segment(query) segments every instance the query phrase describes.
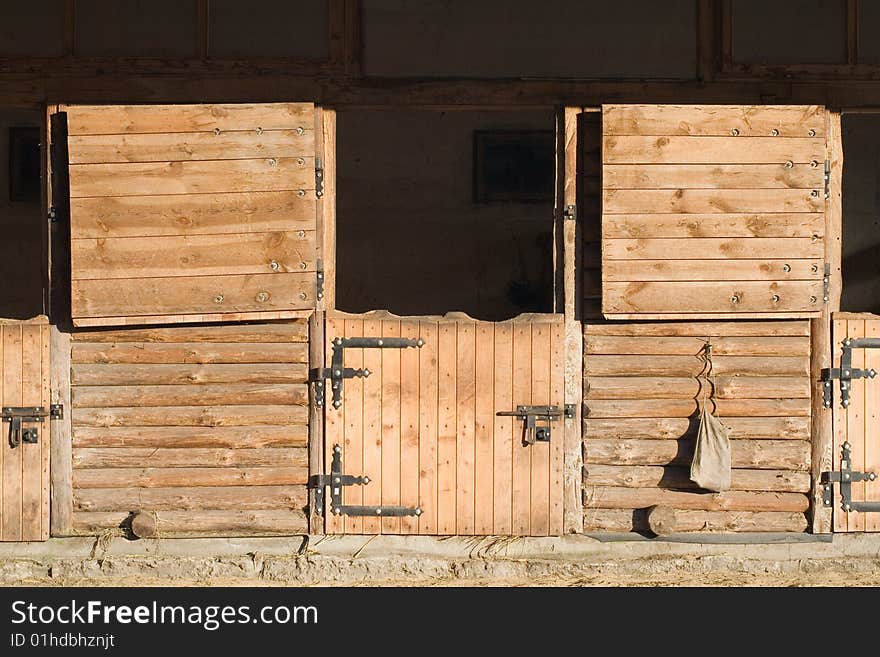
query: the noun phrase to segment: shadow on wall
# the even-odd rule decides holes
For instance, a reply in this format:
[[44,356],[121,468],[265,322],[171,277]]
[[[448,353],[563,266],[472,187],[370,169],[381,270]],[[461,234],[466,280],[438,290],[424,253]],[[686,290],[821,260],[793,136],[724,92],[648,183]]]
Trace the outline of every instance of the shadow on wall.
[[[31,196],[26,200],[11,200],[23,197],[12,189],[10,182],[10,127],[40,127],[41,117],[39,110],[2,109],[0,113],[0,237],[0,316],[11,319],[24,319],[39,315],[42,311],[42,247],[41,198]],[[17,184],[18,192],[22,192],[22,186]]]
[[524,312],[552,312],[552,189],[546,202],[476,202],[474,198],[474,131],[490,129],[553,130],[553,112],[391,111],[338,111],[337,307],[350,313],[384,309],[400,315],[421,315],[460,311],[483,320],[503,320]]
[[842,265],[843,287],[841,309],[845,311],[880,313],[880,115],[844,115],[842,124],[844,156],[843,183],[843,252]]

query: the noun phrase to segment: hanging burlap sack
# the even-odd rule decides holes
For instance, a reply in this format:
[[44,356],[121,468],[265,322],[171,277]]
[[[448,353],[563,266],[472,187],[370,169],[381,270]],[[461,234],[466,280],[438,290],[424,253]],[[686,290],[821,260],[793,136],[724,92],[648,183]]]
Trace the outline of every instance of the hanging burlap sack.
[[[717,492],[728,490],[731,484],[731,465],[729,431],[708,409],[705,396],[699,397],[703,387],[701,376],[705,375],[707,381],[712,372],[711,345],[707,342],[704,352],[704,371],[697,377],[700,385],[697,395],[697,401],[700,408],[700,418],[693,460],[690,471],[690,479],[701,488]],[[709,399],[715,409],[714,393],[715,387],[714,378],[711,383],[711,391]]]

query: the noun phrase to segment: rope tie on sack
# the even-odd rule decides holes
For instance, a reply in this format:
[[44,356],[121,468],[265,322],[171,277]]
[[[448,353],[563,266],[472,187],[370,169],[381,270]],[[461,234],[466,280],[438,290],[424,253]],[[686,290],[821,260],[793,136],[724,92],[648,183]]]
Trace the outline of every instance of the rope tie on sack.
[[703,368],[696,376],[698,384],[698,390],[694,398],[697,403],[698,409],[701,412],[706,403],[707,394],[704,388],[704,380],[706,384],[705,388],[708,388],[708,398],[712,405],[712,413],[717,414],[717,404],[715,399],[716,383],[712,359],[712,348],[711,341],[707,338],[703,347],[696,356],[703,362]]

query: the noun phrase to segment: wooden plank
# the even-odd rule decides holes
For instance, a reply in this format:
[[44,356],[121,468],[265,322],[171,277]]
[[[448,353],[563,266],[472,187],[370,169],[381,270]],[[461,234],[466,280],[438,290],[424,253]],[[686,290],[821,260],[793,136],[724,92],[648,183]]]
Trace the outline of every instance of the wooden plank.
[[440,322],[438,330],[438,348],[436,357],[438,362],[438,399],[437,474],[437,533],[441,535],[455,535],[456,528],[457,493],[456,489],[457,409],[457,324],[453,322]]
[[[308,533],[309,529],[306,515],[300,511],[292,509],[272,510],[235,510],[215,511],[201,509],[197,511],[162,511],[157,514],[157,532],[160,536],[170,538],[249,536],[287,536]],[[77,534],[96,535],[107,529],[119,528],[130,516],[130,512],[78,512],[73,514],[73,529]]]
[[[671,440],[621,440],[604,439],[585,441],[584,464],[678,466],[689,465],[693,456],[694,443],[689,439],[679,441]],[[733,468],[752,468],[764,470],[776,470],[809,471],[809,460],[810,444],[806,441],[782,440],[731,440],[731,464]]]
[[106,316],[230,312],[308,308],[314,307],[315,289],[315,275],[308,273],[279,273],[270,274],[194,277],[190,276],[104,280],[80,280],[72,283],[74,317],[102,317]]
[[692,281],[688,282],[658,282],[606,283],[603,287],[603,311],[608,315],[628,313],[662,312],[672,308],[687,308],[693,311],[706,312],[774,313],[780,311],[802,312],[806,315],[821,312],[823,289],[821,281],[720,281],[714,282]]
[[621,323],[585,323],[583,327],[584,335],[649,336],[670,336],[723,337],[727,338],[753,336],[793,336],[810,337],[810,326],[808,321],[770,321],[757,322],[742,321],[732,322],[703,322]]
[[[807,528],[806,514],[799,512],[709,511],[676,509],[675,516],[677,532],[804,532]],[[630,531],[645,532],[647,527],[643,510],[615,509],[587,509],[584,515],[585,531],[610,532]]]
[[605,189],[818,189],[824,186],[824,171],[817,160],[815,166],[809,163],[789,165],[785,162],[770,164],[613,164],[605,165],[602,170],[602,184]]
[[[657,488],[694,489],[699,487],[690,480],[688,467],[640,466],[628,466],[591,464],[584,467],[584,482],[586,486],[618,486],[636,488]],[[810,476],[808,472],[795,472],[783,470],[734,469],[731,473],[731,490],[747,491],[808,492],[810,488]]]
[[713,359],[717,356],[776,356],[781,353],[790,356],[809,356],[809,341],[803,337],[787,336],[734,337],[720,336],[706,337],[662,336],[620,336],[586,335],[585,340],[585,350],[586,354],[657,355],[685,355],[692,356],[700,354],[707,341],[711,342]]
[[[363,473],[368,476],[376,474],[366,472],[364,459],[365,453],[365,434],[364,430],[365,414],[365,379],[355,378],[346,381],[343,387],[343,413],[344,423],[343,466],[347,472]],[[359,369],[365,368],[363,349],[345,349],[343,359],[344,367]],[[349,505],[364,505],[364,486],[350,486],[342,498]],[[344,320],[344,337],[365,336],[363,320]],[[344,533],[364,533],[364,519],[356,517],[343,517]],[[339,335],[328,332],[326,338],[328,342]],[[328,408],[328,413],[338,412],[338,408],[331,412]]]
[[228,405],[226,406],[206,406],[130,407],[83,409],[74,408],[72,414],[74,430],[81,426],[99,427],[172,426],[198,426],[202,427],[300,424],[304,426],[307,422],[307,409],[301,406],[287,405],[248,406]]
[[806,495],[799,493],[740,491],[729,491],[712,494],[649,488],[636,489],[620,487],[598,487],[585,490],[584,503],[586,508],[620,508],[629,509],[640,508],[661,504],[683,509],[704,510],[803,512],[808,509],[808,499]]
[[248,104],[88,105],[75,105],[67,108],[68,133],[74,135],[153,133],[212,131],[218,129],[222,132],[241,130],[254,131],[260,127],[263,131],[280,130],[301,127],[305,130],[311,130],[314,107],[311,103],[258,103]]
[[[48,527],[44,535],[42,525],[49,522],[48,515],[43,519],[43,449],[45,442],[49,437],[49,428],[43,423],[37,427],[39,432],[39,442],[35,444],[22,443],[17,449],[20,453],[20,494],[21,540],[38,541],[48,539]],[[43,332],[48,328],[37,324],[21,326],[21,393],[23,406],[48,407],[48,395],[44,385],[43,363]],[[45,375],[48,384],[48,370]]]
[[321,239],[319,243],[320,255],[323,261],[324,281],[324,296],[323,303],[325,308],[333,310],[336,306],[336,213],[337,201],[336,146],[337,136],[335,109],[321,108],[323,139],[324,193],[319,204]]
[[809,164],[813,161],[825,162],[825,145],[822,139],[799,137],[783,139],[772,139],[724,136],[604,136],[602,142],[603,164],[715,164],[722,162],[729,164],[779,164],[790,161],[796,164]]
[[[871,472],[880,472],[880,396],[873,392],[870,384],[867,384],[864,405],[864,428],[865,434],[864,445],[864,471]],[[868,370],[880,371],[880,350],[874,349],[863,349],[864,368]],[[880,484],[876,480],[865,482],[865,500],[875,502],[880,501]],[[865,320],[864,338],[880,338],[880,320]],[[880,520],[875,513],[866,513],[865,518],[865,531],[875,532],[880,530]]]
[[800,212],[790,213],[774,212],[765,214],[745,213],[690,214],[624,214],[606,215],[606,220],[602,224],[602,236],[607,239],[616,238],[782,238],[799,238],[824,235],[824,218],[822,214]]
[[[494,420],[493,443],[493,511],[494,535],[513,535],[512,501],[513,497],[513,458],[514,450],[521,449],[514,418],[507,416],[496,416]],[[494,338],[494,410],[506,410],[514,408],[513,388],[514,374],[513,347],[513,323],[500,323],[495,325]]]
[[749,259],[720,261],[716,259],[694,260],[678,260],[661,259],[643,260],[606,260],[602,272],[605,281],[613,282],[640,281],[715,281],[720,279],[726,281],[759,281],[820,280],[823,276],[823,268],[820,258],[806,259],[791,259]]
[[[550,443],[536,443],[529,448],[531,460],[531,475],[530,488],[531,492],[530,511],[530,535],[540,536],[549,534],[550,515],[549,511],[550,489]],[[551,400],[551,380],[552,358],[550,325],[534,324],[532,328],[531,345],[531,364],[532,376],[531,405],[551,405],[555,400]]]
[[303,383],[307,380],[307,365],[298,363],[277,363],[192,364],[75,364],[71,369],[72,381],[75,386],[121,386],[144,385],[204,384],[280,384]]
[[[695,376],[703,369],[704,363],[696,356],[656,355],[646,358],[642,355],[590,355],[585,361],[585,371],[587,375],[598,376],[630,375],[659,376]],[[743,356],[713,356],[713,370],[716,376],[726,375],[759,376],[807,376],[809,372],[809,358],[803,357],[779,356],[775,357]]]
[[274,272],[314,272],[316,268],[314,231],[308,231],[301,237],[299,231],[219,235],[177,236],[130,238],[75,239],[71,241],[71,272],[73,280],[88,279],[110,279],[152,277],[197,276],[240,274],[268,274]]
[[[308,473],[327,473],[329,469],[325,468],[324,449],[324,402],[318,403],[318,385],[309,385],[308,425],[306,435],[308,451]],[[317,310],[309,320],[308,364],[310,369],[325,367],[324,353],[326,348],[325,333],[325,313]],[[319,507],[318,489],[310,487],[307,513],[310,533],[325,534],[325,509]]]
[[84,469],[133,469],[146,467],[153,468],[189,468],[193,467],[216,468],[256,468],[285,466],[298,468],[302,471],[308,467],[308,456],[306,448],[259,448],[237,449],[209,448],[77,448],[73,450],[74,478]]
[[[582,506],[579,494],[576,503],[568,502],[569,516],[576,514],[580,517],[577,522],[570,524],[565,522],[567,489],[580,488],[582,479],[576,475],[569,476],[569,470],[566,466],[566,457],[568,453],[570,468],[582,464],[581,431],[582,390],[578,389],[575,418],[563,420],[560,427],[563,433],[563,440],[558,439],[558,428],[556,439],[550,442],[550,460],[549,503],[550,507],[549,536],[559,536],[582,528]],[[570,401],[571,397],[566,396],[566,370],[569,361],[567,351],[572,328],[569,322],[552,324],[550,328],[550,399],[552,404],[557,405],[559,399],[565,404],[576,403]],[[578,372],[572,372],[572,377],[576,376],[580,387],[584,384],[580,372],[582,365],[580,350],[578,349]],[[576,332],[579,338],[581,330],[577,321]]]
[[[852,379],[850,394],[850,403],[846,410],[846,440],[851,444],[851,466],[854,471],[866,472],[865,461],[866,446],[865,415],[865,400],[869,390],[866,386],[866,379]],[[867,514],[856,511],[851,511],[847,514],[847,532],[865,532]],[[865,336],[865,320],[847,320],[847,337],[854,339]],[[852,482],[852,501],[866,501],[866,494],[865,482]],[[858,369],[864,369],[865,361],[865,349],[854,349],[852,353],[852,367]]]
[[[617,418],[615,419],[591,419],[584,423],[584,440],[607,439],[654,439],[663,440],[689,438],[696,438],[697,424],[694,418],[641,418],[635,419]],[[771,418],[721,417],[721,421],[729,430],[731,439],[747,440],[787,439],[808,441],[810,437],[810,417],[775,417]]]
[[[75,342],[115,343],[120,342],[171,343],[205,342],[209,343],[260,342],[304,343],[308,342],[308,325],[306,321],[291,321],[279,323],[226,325],[201,327],[165,327],[73,332],[70,339]],[[78,345],[74,344],[72,348],[76,349]]]
[[421,320],[419,324],[419,335],[425,343],[419,352],[419,504],[423,512],[418,519],[419,534],[438,534],[439,471],[438,452],[439,424],[439,327],[437,321]]
[[[206,343],[186,342],[175,344],[164,344],[137,342],[121,342],[117,343],[75,343],[68,358],[75,364],[113,365],[118,364],[242,364],[308,364],[308,346],[304,343]],[[248,371],[260,368],[249,367]]]
[[70,374],[71,346],[69,334],[62,332],[55,326],[50,326],[50,403],[62,405],[64,409],[68,409],[62,420],[55,420],[49,423],[50,445],[51,489],[51,505],[50,514],[51,536],[69,536],[72,531],[72,458],[71,454],[73,434],[71,429]]
[[[2,500],[0,504],[0,541],[22,541],[22,448],[13,448],[7,439],[0,441],[2,455],[2,485],[0,489]],[[8,325],[2,326],[2,392],[3,406],[23,406],[22,391],[23,366],[22,357],[22,325]]]
[[308,477],[308,467],[279,466],[251,468],[235,467],[182,467],[164,468],[152,467],[130,468],[78,468],[74,471],[73,488],[106,488],[117,489],[189,486],[193,487],[238,485],[263,486],[306,484]]
[[179,195],[234,192],[295,191],[315,188],[315,180],[312,159],[306,164],[305,158],[263,158],[258,159],[99,164],[79,164],[69,166],[71,198],[140,196],[149,195]]
[[697,213],[701,214],[722,213],[821,213],[825,204],[817,190],[783,189],[720,190],[705,189],[647,190],[615,190],[607,189],[603,191],[602,206],[603,216],[615,214],[672,213]]
[[[524,422],[513,422],[512,493],[512,534],[528,536],[531,532],[530,519],[531,487],[531,450],[523,441]],[[526,323],[515,323],[513,327],[512,396],[514,404],[509,411],[519,405],[531,405],[533,372],[532,353],[532,326]]]
[[[455,416],[456,420],[455,483],[456,496],[455,535],[473,535],[475,518],[475,412],[477,393],[476,386],[476,323],[462,321],[457,323],[455,396],[456,402]],[[479,394],[487,394],[484,390]]]
[[[363,390],[363,471],[371,480],[371,485],[363,487],[363,504],[369,506],[378,506],[382,504],[382,497],[384,488],[383,455],[385,444],[382,422],[384,367],[382,349],[363,349],[363,367],[371,372],[370,378],[364,379]],[[381,337],[384,322],[376,319],[364,319],[362,336]],[[363,534],[377,534],[381,533],[383,519],[376,517],[363,517]]]
[[602,105],[602,129],[604,135],[711,136],[729,136],[735,129],[741,137],[771,136],[771,130],[777,130],[779,137],[808,137],[810,130],[814,131],[814,136],[820,138],[825,134],[824,117],[824,107],[814,105],[797,106],[781,105],[723,105],[628,104],[626,105]]
[[[603,241],[603,255],[605,264],[610,260],[665,260],[674,252],[677,261],[683,260],[682,267],[687,269],[692,261],[716,260],[797,259],[813,259],[814,263],[823,258],[824,246],[821,239],[805,238],[690,238],[607,239]],[[727,262],[717,262],[718,272],[717,280],[726,280]]]
[[[420,419],[419,414],[421,390],[420,385],[420,366],[419,349],[403,349],[400,354],[400,504],[409,507],[421,507],[419,487],[420,483]],[[402,320],[400,334],[402,338],[415,339],[422,338],[418,321],[414,320]],[[400,519],[400,533],[405,534],[417,534],[419,527],[419,518],[410,516]]]
[[[285,426],[217,426],[213,427],[183,426],[171,428],[162,426],[148,427],[96,427],[78,426],[72,437],[72,447],[133,447],[166,448],[170,447],[191,448],[209,447],[220,448],[301,447],[308,446],[309,430],[305,423]],[[68,451],[67,460],[71,459]]]
[[[597,418],[670,417],[689,417],[698,411],[696,400],[655,399],[643,400],[618,400],[588,400],[585,404],[585,417]],[[766,417],[797,416],[808,417],[810,413],[809,399],[717,399],[717,415],[739,417]]]
[[[42,541],[48,540],[51,534],[51,429],[45,429],[42,434],[43,438],[40,442],[40,472],[39,476],[41,491],[40,525],[41,531],[38,538]],[[41,393],[41,400],[40,405],[49,408],[52,403],[51,391],[52,375],[51,349],[52,345],[50,330],[51,326],[47,323],[41,327]],[[66,436],[70,436],[69,429]]]
[[494,461],[495,389],[494,373],[495,367],[495,325],[488,322],[477,322],[475,329],[475,378],[474,439],[475,445],[474,468],[474,533],[478,535],[492,535],[494,531],[493,515],[494,505]]
[[308,388],[306,384],[235,384],[174,385],[134,386],[75,386],[72,392],[74,406],[78,408],[93,408],[126,406],[135,407],[156,407],[190,405],[220,406],[234,404],[242,405],[257,404],[285,404],[308,405]]
[[291,230],[315,230],[316,200],[312,191],[301,198],[296,191],[273,191],[267,192],[198,194],[194,195],[117,196],[111,197],[75,198],[70,201],[71,234],[75,238],[96,238],[215,234],[242,234]]
[[[841,407],[841,396],[837,387],[833,387],[832,415],[833,419],[833,443],[832,456],[835,470],[840,470],[841,452],[842,444],[848,440],[847,429],[848,410]],[[839,318],[833,313],[831,319],[831,335],[830,333],[834,366],[839,367],[841,363],[842,349],[841,343],[848,334],[848,320]],[[833,510],[833,530],[835,532],[848,532],[848,514],[838,507]],[[814,496],[813,505],[815,509],[816,504]]]
[[74,489],[74,511],[112,511],[120,509],[138,509],[148,511],[203,509],[207,510],[214,509],[221,510],[294,509],[301,510],[307,505],[307,492],[303,485],[289,486],[236,486],[108,489]]
[[[382,349],[377,351],[381,358],[381,413],[380,424],[381,446],[381,504],[386,505],[401,505],[401,423],[402,401],[401,357],[404,350],[398,349]],[[386,320],[381,323],[381,337],[401,338],[401,322],[397,320]],[[401,534],[401,519],[392,517],[380,519],[381,533],[392,534]]]
[[272,130],[259,132],[255,131],[221,132],[165,133],[118,135],[98,135],[70,136],[68,140],[69,164],[113,163],[245,159],[261,157],[314,158],[314,131],[299,133],[295,130]]
[[[652,377],[626,376],[624,377],[590,377],[585,384],[585,398],[590,399],[692,399],[700,394],[700,383],[696,378],[680,377]],[[746,399],[809,398],[811,391],[810,381],[805,378],[793,380],[789,377],[756,377],[718,376],[712,381],[715,396],[719,399]]]

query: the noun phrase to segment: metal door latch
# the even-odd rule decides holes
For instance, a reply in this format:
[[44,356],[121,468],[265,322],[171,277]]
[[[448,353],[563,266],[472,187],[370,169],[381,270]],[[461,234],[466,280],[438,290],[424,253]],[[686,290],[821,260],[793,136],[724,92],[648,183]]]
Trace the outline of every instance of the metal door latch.
[[369,477],[348,475],[343,473],[340,445],[334,445],[330,475],[313,475],[309,478],[308,487],[315,490],[315,500],[318,511],[323,514],[324,500],[324,488],[330,486],[330,511],[335,515],[362,516],[381,516],[392,517],[415,516],[421,515],[422,511],[419,507],[348,505],[344,505],[342,491],[343,486],[360,485],[366,485],[370,483]]
[[840,380],[841,406],[846,409],[850,403],[850,392],[852,380],[861,378],[872,379],[878,374],[873,368],[865,370],[852,367],[852,350],[859,348],[880,348],[880,338],[847,338],[842,341],[842,349],[840,363],[840,368],[822,368],[821,373],[821,380],[823,384],[823,404],[825,408],[832,408],[832,381],[836,379]]
[[515,411],[502,411],[495,414],[499,416],[508,416],[517,417],[524,421],[523,445],[534,445],[536,441],[549,442],[551,438],[551,422],[563,417],[568,419],[575,418],[574,404],[566,404],[563,409],[558,406],[538,406],[518,405]]
[[332,342],[333,350],[330,368],[313,368],[309,374],[309,381],[315,385],[315,403],[316,407],[323,407],[325,400],[325,380],[330,379],[333,399],[333,407],[337,409],[342,406],[342,383],[344,379],[368,377],[371,373],[369,369],[346,368],[343,364],[344,348],[394,348],[399,349],[411,347],[421,348],[424,344],[422,338],[414,339],[390,337],[377,338],[373,337],[357,337],[343,338],[337,337]]
[[831,508],[833,501],[833,483],[840,483],[841,507],[845,512],[855,511],[860,512],[880,512],[880,502],[858,502],[852,500],[852,482],[875,481],[878,476],[872,472],[854,472],[851,468],[851,446],[849,442],[843,442],[841,458],[840,471],[821,472],[821,482],[823,486],[823,505]]
[[37,427],[22,428],[22,423],[42,423],[47,416],[53,419],[63,419],[63,406],[59,404],[52,404],[48,412],[43,406],[35,407],[2,407],[0,414],[2,422],[10,424],[8,437],[10,448],[16,448],[23,443],[34,444],[38,443],[39,437],[39,431]]

